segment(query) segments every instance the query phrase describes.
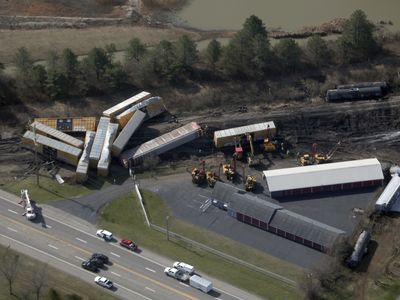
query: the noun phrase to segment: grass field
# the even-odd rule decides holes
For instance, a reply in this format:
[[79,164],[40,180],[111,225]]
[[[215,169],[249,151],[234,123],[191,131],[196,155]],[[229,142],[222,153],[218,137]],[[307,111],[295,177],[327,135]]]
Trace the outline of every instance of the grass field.
[[[119,299],[103,291],[102,289],[90,284],[84,282],[80,279],[74,277],[60,271],[60,270],[47,266],[45,273],[44,271],[45,284],[40,299],[51,299],[47,297],[50,289],[51,288],[55,289],[63,298],[61,299],[78,299],[87,300],[91,299],[102,300],[116,300]],[[30,279],[34,278],[34,273],[43,269],[44,264],[30,257],[20,253],[19,253],[19,259],[17,269],[17,276],[13,288],[16,296],[10,296],[8,290],[8,285],[3,276],[0,276],[0,300],[17,299],[26,299],[24,300],[36,299],[32,290],[33,287],[30,283]],[[0,253],[2,256],[6,249],[4,246],[0,245]],[[74,294],[82,298],[71,298]],[[18,253],[11,250],[14,253]]]
[[39,182],[41,186],[37,186],[36,181],[36,176],[31,176],[24,179],[16,181],[9,181],[3,184],[1,188],[6,191],[19,196],[21,189],[28,189],[31,199],[39,203],[45,203],[56,200],[80,197],[88,194],[103,187],[111,185],[109,184],[111,183],[100,177],[95,180],[97,181],[89,181],[83,185],[79,184],[72,184],[66,183],[60,184],[55,180],[48,177],[40,176]]
[[[182,242],[176,241],[167,241],[165,235],[150,229],[145,225],[142,211],[138,202],[133,193],[117,199],[107,205],[103,211],[98,226],[106,228],[121,236],[137,241],[139,245],[171,258],[186,261],[196,266],[196,268],[210,275],[258,295],[270,299],[299,299],[300,295],[299,291],[279,281],[231,262]],[[205,230],[192,226],[170,217],[169,222],[171,231],[183,234],[205,244],[249,262],[295,280],[301,276],[301,270],[294,266],[279,260],[246,246]],[[164,226],[166,214],[172,216],[165,206],[163,201],[157,195],[147,192],[143,192],[143,196],[149,217],[153,223]]]

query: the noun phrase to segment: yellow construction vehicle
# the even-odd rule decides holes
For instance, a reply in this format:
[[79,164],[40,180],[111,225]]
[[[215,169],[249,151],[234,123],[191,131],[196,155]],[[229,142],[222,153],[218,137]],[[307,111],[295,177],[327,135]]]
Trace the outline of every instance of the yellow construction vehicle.
[[218,180],[219,182],[219,176],[214,172],[207,172],[206,175],[207,180],[209,187],[213,188],[215,185]]
[[247,133],[246,135],[248,142],[249,140],[250,148],[251,152],[249,154],[248,152],[247,161],[249,167],[253,167],[260,164],[260,160],[255,158],[254,149],[253,139],[253,135],[251,133]]
[[313,165],[314,163],[314,161],[313,156],[307,153],[302,155],[298,154],[297,161],[299,166],[304,166]]
[[233,181],[236,175],[236,160],[235,155],[232,160],[232,164],[224,164],[223,167],[223,172],[226,177],[229,181]]
[[277,151],[277,149],[276,142],[275,142],[272,140],[268,138],[266,138],[265,140],[264,138],[263,148],[264,146],[264,151],[268,153],[272,153]]
[[247,191],[254,191],[255,188],[257,183],[256,176],[254,175],[247,175],[246,179],[244,184],[246,192]]
[[[315,151],[314,158],[314,160],[315,164],[319,164],[326,163],[330,162],[332,157],[336,151],[337,151],[341,144],[340,140],[327,154],[321,153],[317,153],[319,152]],[[317,145],[315,143],[315,150],[316,150]]]
[[203,161],[202,164],[202,169],[194,168],[191,173],[192,178],[192,182],[195,184],[199,185],[203,184],[206,178],[205,165],[205,161]]

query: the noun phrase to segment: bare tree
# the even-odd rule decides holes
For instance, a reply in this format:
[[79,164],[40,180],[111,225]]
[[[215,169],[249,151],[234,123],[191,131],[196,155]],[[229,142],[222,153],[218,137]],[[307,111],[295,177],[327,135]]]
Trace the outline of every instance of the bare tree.
[[14,292],[13,291],[13,284],[15,281],[17,274],[17,270],[19,259],[19,255],[15,253],[14,253],[10,250],[10,246],[8,246],[4,252],[1,258],[0,263],[0,272],[2,273],[5,278],[9,286],[9,294],[15,296]]
[[36,300],[39,300],[41,292],[45,286],[45,285],[47,281],[47,269],[48,265],[46,264],[44,264],[37,268],[33,274],[32,279],[31,281],[33,286],[34,292],[36,296]]

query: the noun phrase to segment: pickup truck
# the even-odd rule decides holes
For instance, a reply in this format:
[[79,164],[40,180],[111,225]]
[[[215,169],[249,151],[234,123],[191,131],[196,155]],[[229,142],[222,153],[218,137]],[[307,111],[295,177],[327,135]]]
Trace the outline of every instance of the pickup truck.
[[180,281],[185,282],[189,280],[190,276],[190,275],[185,272],[182,271],[172,267],[167,267],[164,269],[164,273],[168,276],[172,277]]

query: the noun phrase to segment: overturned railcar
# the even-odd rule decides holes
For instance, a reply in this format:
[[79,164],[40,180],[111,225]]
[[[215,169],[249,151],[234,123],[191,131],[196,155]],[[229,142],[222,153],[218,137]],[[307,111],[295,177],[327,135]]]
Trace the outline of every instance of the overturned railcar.
[[389,92],[390,88],[386,81],[379,81],[377,82],[364,82],[351,84],[339,85],[336,86],[336,89],[348,89],[361,88],[378,87],[382,89],[383,94],[387,94]]
[[371,235],[368,231],[364,230],[360,235],[356,243],[353,251],[351,255],[347,261],[347,265],[351,268],[354,268],[358,266],[364,256],[367,252],[368,248],[368,245],[371,239]]
[[328,90],[326,94],[326,101],[329,102],[341,101],[364,100],[379,99],[383,97],[384,95],[381,87],[366,87],[362,88],[339,89]]

